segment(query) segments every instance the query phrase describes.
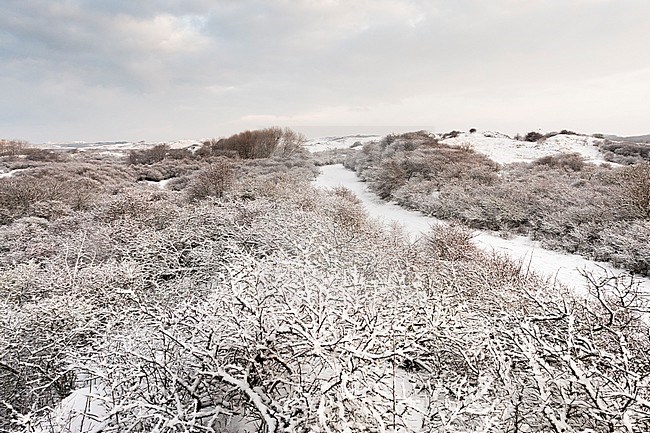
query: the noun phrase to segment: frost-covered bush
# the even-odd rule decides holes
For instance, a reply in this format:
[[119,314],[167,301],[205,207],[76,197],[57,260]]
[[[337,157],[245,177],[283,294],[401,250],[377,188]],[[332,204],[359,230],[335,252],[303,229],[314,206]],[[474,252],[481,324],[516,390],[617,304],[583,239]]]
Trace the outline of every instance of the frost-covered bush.
[[471,181],[478,184],[488,184],[493,182],[497,165],[485,157],[467,148],[460,148],[442,145],[434,140],[426,141],[422,143],[409,143],[399,139],[382,148],[381,143],[366,147],[356,162],[351,157],[349,165],[361,171],[363,177],[371,183],[371,187],[381,198],[390,198],[396,190],[404,186],[407,182],[420,181],[434,183],[438,189],[442,184],[459,179]]
[[210,166],[195,174],[192,180],[189,184],[187,190],[190,200],[200,200],[209,197],[222,197],[225,192],[231,187],[234,179],[234,173],[232,165],[228,159],[222,157],[211,163]]
[[69,154],[62,152],[48,149],[28,148],[24,152],[28,161],[53,162],[65,161]]
[[10,431],[8,422],[18,414],[32,413],[36,415],[47,413],[48,407],[53,407],[74,389],[76,376],[67,359],[68,354],[89,343],[90,339],[97,336],[97,318],[93,316],[90,305],[73,293],[68,295],[55,296],[36,302],[28,302],[20,304],[1,302],[0,307],[0,326],[3,331],[0,335],[0,422],[0,431]]
[[643,162],[627,167],[620,171],[619,177],[621,190],[621,200],[623,205],[634,217],[645,219],[650,219],[650,162]]
[[428,234],[423,238],[427,249],[427,252],[437,259],[442,260],[454,261],[463,260],[470,260],[474,258],[478,255],[478,251],[475,245],[471,241],[473,235],[471,231],[465,227],[457,224],[449,226],[439,225],[433,226]]
[[[312,155],[314,162],[317,166],[329,165],[338,164],[343,164],[348,157],[348,156],[357,152],[357,148],[347,148],[345,149],[334,149],[315,152]],[[361,147],[360,143],[355,147]]]
[[133,150],[129,152],[128,159],[129,164],[152,164],[161,161],[165,159],[170,149],[169,145],[163,144],[159,144],[150,148],[142,150]]
[[0,179],[0,224],[6,224],[16,219],[26,216],[40,217],[50,219],[57,218],[75,211],[86,209],[92,205],[96,191],[96,185],[91,181],[84,179],[69,180],[67,181],[52,177],[34,176],[22,176],[13,178]]
[[[130,310],[124,324],[110,324],[112,332],[90,352],[84,353],[76,361],[84,375],[101,384],[95,394],[106,405],[100,420],[115,429],[174,431],[241,431],[354,430],[457,431],[464,429],[482,430],[487,425],[500,431],[547,431],[585,428],[605,432],[628,425],[639,432],[648,427],[647,389],[637,375],[645,369],[647,336],[636,331],[646,326],[633,313],[638,304],[632,287],[621,281],[593,281],[594,302],[585,303],[553,289],[503,258],[482,255],[445,265],[426,247],[418,251],[389,238],[362,238],[353,267],[323,235],[319,243],[300,242],[290,230],[285,231],[300,248],[287,253],[281,249],[262,257],[240,249],[222,272],[214,274],[209,293],[174,304],[145,303]],[[297,217],[309,231],[319,231],[323,216],[311,213]],[[606,296],[605,286],[620,291],[618,300]],[[385,254],[387,241],[393,245],[392,254]]]
[[527,133],[524,137],[524,141],[533,142],[535,142],[544,139],[545,137],[544,135],[540,133],[535,131],[532,131]]
[[562,153],[562,154],[546,156],[533,161],[533,164],[540,165],[545,165],[554,168],[575,171],[581,171],[585,165],[584,158],[580,154],[574,153]]
[[617,222],[604,229],[594,230],[593,236],[600,240],[594,248],[593,256],[598,260],[609,261],[617,266],[625,268],[642,275],[650,276],[650,242],[650,222],[646,221],[636,221],[630,224],[623,222]]
[[628,165],[650,160],[650,144],[627,142],[612,142],[605,139],[600,146],[600,149],[604,156],[605,160],[616,163]]

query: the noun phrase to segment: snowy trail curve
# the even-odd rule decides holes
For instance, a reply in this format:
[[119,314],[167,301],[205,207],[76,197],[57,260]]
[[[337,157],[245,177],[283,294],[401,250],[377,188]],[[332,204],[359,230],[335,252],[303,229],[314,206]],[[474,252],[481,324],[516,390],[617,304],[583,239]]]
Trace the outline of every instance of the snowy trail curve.
[[[588,272],[596,276],[628,274],[624,271],[617,269],[606,263],[592,261],[580,256],[545,249],[538,243],[526,237],[519,236],[511,239],[505,239],[483,231],[476,231],[473,240],[480,249],[506,254],[514,260],[523,263],[523,267],[556,282],[566,285],[578,293],[586,294],[587,284],[582,272]],[[321,173],[315,181],[315,185],[326,188],[332,188],[342,186],[354,192],[364,205],[370,216],[377,218],[388,224],[399,223],[415,239],[426,233],[433,224],[441,223],[441,221],[418,212],[406,209],[396,204],[383,201],[375,194],[368,190],[367,185],[359,180],[355,173],[344,168],[341,164],[321,167]],[[641,290],[646,293],[650,293],[650,279],[637,277]]]

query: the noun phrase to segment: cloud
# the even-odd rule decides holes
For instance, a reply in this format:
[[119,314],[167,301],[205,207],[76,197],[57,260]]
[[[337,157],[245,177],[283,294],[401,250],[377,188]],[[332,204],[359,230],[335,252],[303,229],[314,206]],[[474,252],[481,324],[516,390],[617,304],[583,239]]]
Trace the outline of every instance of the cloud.
[[168,14],[161,14],[149,19],[138,19],[127,16],[119,16],[114,24],[112,32],[115,39],[121,42],[121,47],[150,55],[173,53],[189,53],[202,51],[208,45],[210,40],[200,33],[204,21],[203,17],[187,16],[176,17]]
[[[650,6],[645,0],[613,1],[417,0],[157,0],[96,2],[76,0],[7,0],[0,21],[0,90],[2,101],[0,127],[14,136],[31,140],[111,138],[170,138],[228,134],[236,128],[265,123],[324,124],[424,124],[447,128],[465,122],[462,117],[504,123],[499,117],[509,116],[523,128],[531,124],[577,119],[592,130],[607,119],[616,117],[619,127],[638,133],[645,126],[631,110],[643,111],[642,101],[649,96],[642,71],[650,67],[646,19]],[[615,112],[605,104],[593,104],[600,97],[621,102]],[[555,99],[560,108],[530,109],[534,102],[551,108]],[[630,74],[625,83],[610,78]],[[605,86],[592,86],[600,81],[610,83]]]

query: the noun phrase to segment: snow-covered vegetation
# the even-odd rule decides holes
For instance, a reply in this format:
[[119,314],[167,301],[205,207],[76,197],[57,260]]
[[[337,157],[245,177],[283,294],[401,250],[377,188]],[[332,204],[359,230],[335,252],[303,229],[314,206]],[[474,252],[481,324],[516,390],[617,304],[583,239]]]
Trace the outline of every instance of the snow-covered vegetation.
[[[0,160],[7,171],[24,169],[0,183],[0,432],[196,432],[217,431],[313,432],[402,431],[481,432],[644,432],[650,430],[650,345],[646,301],[632,279],[589,277],[590,298],[575,297],[570,288],[554,284],[505,258],[476,249],[465,226],[436,227],[414,242],[398,226],[388,229],[368,216],[354,194],[345,188],[317,189],[310,183],[317,172],[313,157],[299,146],[262,156],[240,137],[206,142],[201,150],[184,153],[161,147],[145,154],[123,153],[121,157],[98,150],[56,152],[45,160],[27,160],[21,150]],[[510,176],[503,167],[467,148],[428,144],[416,135],[365,145],[354,160],[371,183],[393,179],[381,185],[388,198],[419,179],[425,185],[493,186]],[[631,192],[645,184],[637,172],[600,168],[560,159],[513,167],[514,172],[552,178],[559,184],[568,182],[577,163],[585,182],[616,175],[619,182],[586,189],[589,193],[628,183]],[[620,203],[634,221],[643,221],[643,201]],[[403,183],[401,174],[413,164],[421,169]],[[439,178],[423,179],[435,167]]]

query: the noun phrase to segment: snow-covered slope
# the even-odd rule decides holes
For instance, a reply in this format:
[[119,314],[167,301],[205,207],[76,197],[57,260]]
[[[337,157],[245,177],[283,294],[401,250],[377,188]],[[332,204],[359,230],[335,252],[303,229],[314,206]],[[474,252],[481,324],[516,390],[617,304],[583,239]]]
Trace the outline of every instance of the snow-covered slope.
[[164,141],[153,142],[141,141],[136,142],[126,141],[96,142],[76,142],[58,143],[52,142],[33,145],[38,148],[55,149],[77,149],[78,151],[95,150],[117,151],[122,150],[131,150],[146,149],[163,143],[173,149],[194,148],[201,146],[203,140],[185,139],[186,140]]
[[[499,163],[504,164],[516,162],[530,162],[541,157],[563,153],[577,153],[583,156],[587,162],[598,164],[606,162],[598,147],[602,140],[594,137],[585,135],[559,134],[537,142],[529,142],[516,140],[502,133],[486,131],[471,133],[461,133],[455,137],[440,140],[445,144],[463,146],[469,146],[478,152],[484,154]],[[309,139],[306,144],[307,149],[312,152],[336,149],[350,148],[359,143],[363,144],[381,139],[382,135],[350,135],[337,137],[333,136]]]
[[602,140],[590,136],[561,134],[536,142],[519,141],[502,134],[490,132],[478,132],[474,133],[462,133],[455,137],[442,140],[442,142],[451,145],[468,145],[478,152],[484,154],[499,163],[503,164],[517,162],[529,162],[542,157],[562,153],[579,153],[589,162],[596,164],[605,163],[604,157],[597,146]]
[[351,147],[358,143],[363,144],[381,139],[382,135],[350,135],[338,137],[333,136],[308,139],[308,140],[305,146],[311,152],[315,152],[336,149],[350,148]]

